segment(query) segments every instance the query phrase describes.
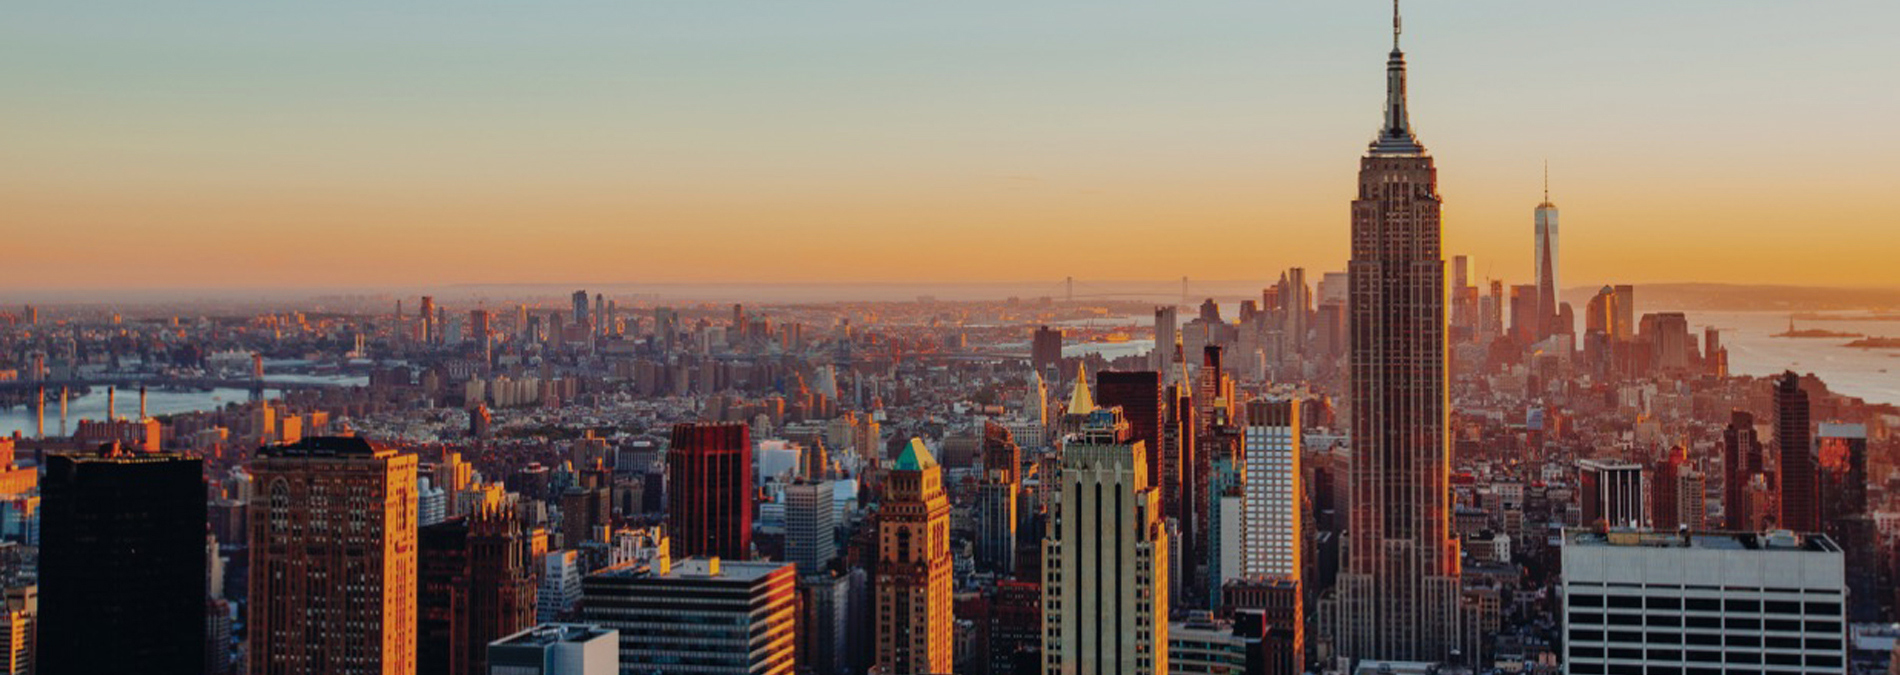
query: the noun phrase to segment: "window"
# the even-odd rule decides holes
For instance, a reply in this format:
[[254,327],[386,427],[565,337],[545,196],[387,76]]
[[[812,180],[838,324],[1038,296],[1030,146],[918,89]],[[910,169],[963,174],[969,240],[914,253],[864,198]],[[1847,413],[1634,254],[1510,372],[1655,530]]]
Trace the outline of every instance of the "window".
[[1680,609],[1682,604],[1681,599],[1670,597],[1649,597],[1645,599],[1645,606],[1650,609]]

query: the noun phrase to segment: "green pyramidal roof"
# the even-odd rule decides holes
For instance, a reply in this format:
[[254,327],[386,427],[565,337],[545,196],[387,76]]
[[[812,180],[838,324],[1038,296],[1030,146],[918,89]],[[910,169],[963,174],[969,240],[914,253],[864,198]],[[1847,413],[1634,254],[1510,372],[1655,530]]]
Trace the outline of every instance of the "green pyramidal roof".
[[938,463],[920,439],[913,438],[899,456],[895,469],[902,471],[920,471],[937,467]]

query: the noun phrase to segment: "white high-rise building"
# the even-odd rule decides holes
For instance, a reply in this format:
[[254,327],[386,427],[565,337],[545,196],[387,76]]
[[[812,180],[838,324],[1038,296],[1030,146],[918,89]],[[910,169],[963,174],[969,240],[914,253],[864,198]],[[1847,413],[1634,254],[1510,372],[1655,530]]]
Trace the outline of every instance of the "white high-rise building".
[[1060,456],[1060,483],[1043,549],[1044,601],[1043,662],[1045,675],[1083,673],[1168,674],[1169,542],[1159,491],[1147,475],[1146,448],[1141,441],[1130,439],[1129,425],[1117,407],[1090,411],[1080,432],[1064,439]]
[[433,485],[430,477],[418,477],[417,501],[418,527],[425,527],[443,522],[447,518],[448,506],[448,495],[446,490]]
[[1681,673],[1843,673],[1846,667],[1846,595],[1843,552],[1825,535],[1730,533],[1657,533],[1645,530],[1616,529],[1604,532],[1573,528],[1564,532],[1562,556],[1563,584],[1564,661],[1570,673],[1672,672]]
[[1149,357],[1152,371],[1165,372],[1172,361],[1175,347],[1178,339],[1178,325],[1177,308],[1173,306],[1156,307],[1154,327],[1154,345]]
[[1302,516],[1300,401],[1293,400],[1254,400],[1246,406],[1247,420],[1244,429],[1244,467],[1242,523],[1241,574],[1247,577],[1277,576],[1297,579],[1301,570]]
[[548,552],[542,559],[542,573],[538,590],[536,620],[541,623],[550,623],[560,621],[570,616],[577,608],[582,596],[582,580],[577,551],[570,550]]
[[784,492],[786,532],[785,539],[785,559],[795,564],[799,575],[808,575],[822,573],[836,555],[833,484],[827,481],[813,482],[800,481],[786,487]]

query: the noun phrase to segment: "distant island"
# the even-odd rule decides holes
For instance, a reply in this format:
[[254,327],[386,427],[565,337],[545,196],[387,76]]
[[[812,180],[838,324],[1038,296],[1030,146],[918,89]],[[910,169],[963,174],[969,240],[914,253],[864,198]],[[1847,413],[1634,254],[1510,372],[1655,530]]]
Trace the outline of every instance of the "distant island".
[[1866,349],[1900,349],[1900,338],[1890,337],[1865,337],[1845,344],[1845,346]]
[[1900,321],[1900,313],[1842,314],[1801,313],[1791,316],[1795,319],[1815,321],[1880,321],[1885,322]]
[[1777,338],[1862,338],[1865,334],[1858,333],[1834,331],[1822,329],[1797,329],[1795,322],[1797,315],[1791,315],[1788,324],[1788,330],[1770,336]]
[[1862,338],[1865,334],[1858,333],[1834,331],[1822,329],[1792,329],[1771,335],[1776,338]]

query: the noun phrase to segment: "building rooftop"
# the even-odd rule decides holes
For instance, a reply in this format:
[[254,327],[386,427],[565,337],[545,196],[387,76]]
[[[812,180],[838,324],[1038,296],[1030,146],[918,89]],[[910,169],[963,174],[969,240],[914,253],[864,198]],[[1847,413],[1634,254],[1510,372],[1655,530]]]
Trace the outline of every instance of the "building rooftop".
[[1696,532],[1666,533],[1637,528],[1617,528],[1606,531],[1573,528],[1564,530],[1564,546],[1588,547],[1685,548],[1713,550],[1750,550],[1827,552],[1838,553],[1841,549],[1824,534],[1799,534],[1783,530],[1763,533],[1745,532]]
[[937,467],[938,463],[921,440],[913,437],[901,453],[895,466],[895,470],[906,471],[921,471]]
[[717,558],[694,557],[673,562],[667,572],[657,572],[652,565],[632,563],[600,570],[589,576],[615,578],[640,578],[701,581],[724,580],[740,582],[754,582],[767,577],[783,569],[792,569],[792,563],[786,562],[751,561],[728,561]]
[[599,637],[616,633],[617,631],[587,624],[544,623],[502,638],[490,643],[491,646],[520,646],[541,647],[564,642],[583,642]]
[[351,436],[311,436],[293,443],[273,445],[261,449],[259,455],[274,457],[323,457],[346,456],[374,456],[380,453],[390,451],[384,446],[361,437]]
[[1824,423],[1819,423],[1817,437],[1863,439],[1868,438],[1867,428],[1865,424]]

